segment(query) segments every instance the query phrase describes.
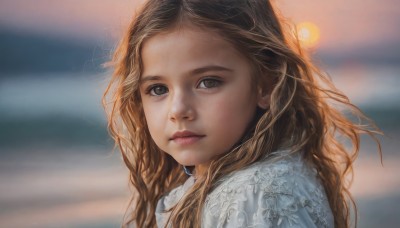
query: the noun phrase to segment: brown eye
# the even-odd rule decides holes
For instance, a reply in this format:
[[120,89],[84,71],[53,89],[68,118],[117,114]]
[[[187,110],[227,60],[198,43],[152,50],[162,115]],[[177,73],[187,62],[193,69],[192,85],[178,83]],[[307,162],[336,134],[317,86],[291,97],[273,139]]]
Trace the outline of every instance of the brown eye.
[[214,79],[205,79],[201,81],[198,87],[201,88],[207,89],[216,87],[220,86],[221,82],[221,81]]
[[158,85],[154,85],[156,86],[152,86],[149,90],[149,94],[153,96],[159,96],[164,94],[168,92],[168,88],[166,86]]

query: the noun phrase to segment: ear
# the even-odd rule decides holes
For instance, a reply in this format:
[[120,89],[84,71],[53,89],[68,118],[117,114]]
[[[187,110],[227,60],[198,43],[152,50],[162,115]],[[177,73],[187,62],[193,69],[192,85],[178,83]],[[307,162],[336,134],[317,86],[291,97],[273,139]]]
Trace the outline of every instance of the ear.
[[271,97],[269,93],[265,93],[260,87],[258,90],[258,94],[257,103],[259,107],[263,109],[267,109],[269,107],[270,103],[270,99]]

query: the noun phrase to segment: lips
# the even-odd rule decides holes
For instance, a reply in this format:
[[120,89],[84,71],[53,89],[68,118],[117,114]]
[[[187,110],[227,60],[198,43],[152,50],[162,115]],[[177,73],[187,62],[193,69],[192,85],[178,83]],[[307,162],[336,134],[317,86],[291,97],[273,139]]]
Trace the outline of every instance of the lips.
[[203,135],[195,133],[185,130],[186,131],[181,131],[174,133],[170,140],[178,144],[183,145],[187,145],[192,144],[203,138],[206,135]]

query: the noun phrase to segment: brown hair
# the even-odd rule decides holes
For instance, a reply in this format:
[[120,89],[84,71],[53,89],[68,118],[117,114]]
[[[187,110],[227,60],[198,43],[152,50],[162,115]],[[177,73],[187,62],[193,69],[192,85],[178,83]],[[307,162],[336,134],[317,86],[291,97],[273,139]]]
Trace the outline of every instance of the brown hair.
[[[184,182],[187,178],[178,163],[170,156],[162,151],[156,146],[149,133],[143,111],[139,90],[139,84],[142,70],[141,49],[145,40],[159,33],[164,32],[183,22],[216,32],[229,42],[249,59],[257,73],[256,82],[261,89],[268,90],[268,82],[274,84],[270,91],[264,91],[271,94],[271,103],[269,109],[262,113],[255,125],[251,137],[237,149],[211,162],[206,177],[199,179],[180,202],[172,208],[169,223],[174,227],[200,227],[201,214],[207,194],[215,187],[217,180],[226,174],[254,163],[273,151],[285,146],[290,146],[293,151],[304,151],[304,159],[315,166],[325,189],[334,218],[335,227],[349,227],[351,222],[351,205],[356,209],[354,201],[349,192],[349,183],[345,183],[345,177],[352,172],[353,163],[358,154],[361,133],[370,134],[376,141],[373,123],[361,113],[359,109],[350,103],[349,99],[335,88],[329,78],[311,63],[288,28],[284,29],[283,19],[278,15],[269,1],[262,0],[148,0],[134,19],[120,43],[111,62],[114,69],[114,74],[103,98],[104,105],[108,115],[109,130],[121,152],[125,163],[130,172],[130,182],[134,189],[126,224],[134,223],[139,227],[156,227],[155,216],[156,205],[161,196]],[[355,116],[367,122],[371,126],[354,123],[343,113],[338,110],[338,105],[345,107]],[[350,142],[351,149],[344,147],[344,141]],[[377,140],[380,154],[380,145]]]

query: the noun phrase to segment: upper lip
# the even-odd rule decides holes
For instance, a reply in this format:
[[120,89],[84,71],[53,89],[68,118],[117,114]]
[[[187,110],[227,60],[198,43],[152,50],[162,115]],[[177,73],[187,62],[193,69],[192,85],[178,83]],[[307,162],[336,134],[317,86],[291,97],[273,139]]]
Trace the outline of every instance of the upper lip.
[[205,135],[202,135],[195,133],[192,132],[187,130],[183,130],[185,131],[180,131],[176,132],[172,135],[171,140],[173,140],[177,138],[188,137],[201,137]]

